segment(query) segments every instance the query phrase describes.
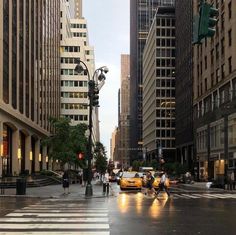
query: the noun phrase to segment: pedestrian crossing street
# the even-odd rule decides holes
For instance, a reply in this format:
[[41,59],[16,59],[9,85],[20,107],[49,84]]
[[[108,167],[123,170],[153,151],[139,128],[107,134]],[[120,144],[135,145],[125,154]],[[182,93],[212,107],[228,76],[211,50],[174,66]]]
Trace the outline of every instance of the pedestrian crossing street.
[[[226,199],[236,199],[236,194],[226,194],[208,193],[190,193],[192,194],[186,193],[174,193],[172,194],[171,194],[170,198],[175,199],[188,199],[186,200],[193,199]],[[158,198],[166,198],[166,195],[163,193],[159,195]]]
[[72,234],[81,235],[110,235],[109,226],[108,209],[98,205],[95,207],[90,207],[81,201],[68,201],[57,199],[47,199],[49,200],[44,200],[39,203],[22,208],[6,215],[0,219],[0,235],[25,235],[29,234],[34,235],[54,235],[59,234],[74,235]]

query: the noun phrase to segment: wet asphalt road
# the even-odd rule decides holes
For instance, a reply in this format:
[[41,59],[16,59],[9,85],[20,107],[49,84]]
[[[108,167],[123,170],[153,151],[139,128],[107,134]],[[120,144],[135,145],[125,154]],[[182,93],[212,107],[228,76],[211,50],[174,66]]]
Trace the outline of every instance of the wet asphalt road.
[[[159,199],[154,198],[151,196],[147,196],[140,192],[119,192],[119,188],[114,184],[113,186],[115,193],[114,197],[110,196],[110,197],[86,199],[81,202],[78,202],[89,208],[96,206],[108,208],[109,226],[109,230],[111,235],[163,235],[199,235],[232,235],[236,234],[236,199],[228,198],[176,198],[172,195],[169,199],[163,193]],[[1,217],[17,209],[33,204],[40,203],[40,199],[26,198],[27,199],[17,198],[0,198],[0,213]]]

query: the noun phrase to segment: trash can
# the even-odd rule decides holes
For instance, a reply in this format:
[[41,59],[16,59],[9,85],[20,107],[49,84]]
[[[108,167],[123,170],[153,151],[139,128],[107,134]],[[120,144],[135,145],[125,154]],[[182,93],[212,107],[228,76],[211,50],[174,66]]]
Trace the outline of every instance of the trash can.
[[19,178],[17,179],[16,180],[16,195],[25,195],[26,193],[26,179],[24,178]]

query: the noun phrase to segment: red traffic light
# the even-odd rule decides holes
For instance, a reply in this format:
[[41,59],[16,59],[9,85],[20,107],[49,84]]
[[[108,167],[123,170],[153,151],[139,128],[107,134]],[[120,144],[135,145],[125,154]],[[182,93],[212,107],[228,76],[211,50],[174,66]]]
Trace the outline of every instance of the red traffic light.
[[84,153],[80,152],[81,153],[77,153],[77,157],[79,161],[80,160],[84,159]]

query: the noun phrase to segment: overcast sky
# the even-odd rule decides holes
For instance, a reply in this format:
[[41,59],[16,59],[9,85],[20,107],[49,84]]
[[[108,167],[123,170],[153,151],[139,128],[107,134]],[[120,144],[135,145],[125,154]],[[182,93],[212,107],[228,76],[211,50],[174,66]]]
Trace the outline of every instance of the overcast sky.
[[105,65],[109,68],[109,72],[106,76],[106,82],[100,92],[100,98],[99,102],[100,106],[99,110],[100,130],[101,141],[105,146],[108,153],[108,157],[110,157],[110,139],[113,131],[118,124],[118,90],[120,87],[120,60],[121,54],[129,54],[129,0],[83,0],[83,15],[86,19],[88,24],[89,41],[91,46],[94,46],[96,68]]

